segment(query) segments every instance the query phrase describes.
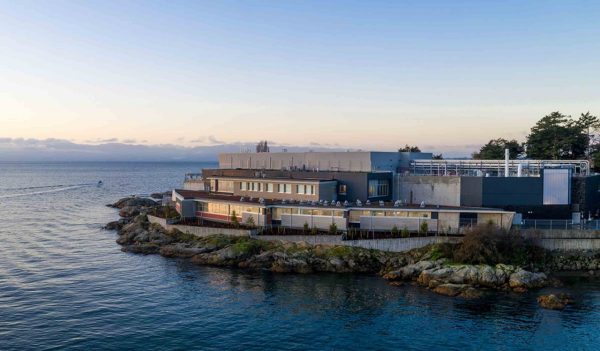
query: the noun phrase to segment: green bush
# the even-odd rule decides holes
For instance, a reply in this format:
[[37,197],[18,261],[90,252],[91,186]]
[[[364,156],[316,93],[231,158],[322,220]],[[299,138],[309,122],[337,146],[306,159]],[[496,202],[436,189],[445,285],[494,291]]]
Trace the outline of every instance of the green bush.
[[329,227],[329,234],[334,235],[336,235],[338,233],[338,229],[336,224],[334,223],[332,223]]
[[402,238],[406,238],[410,237],[410,233],[407,227],[405,226],[404,226],[401,232],[401,236]]
[[255,227],[255,223],[253,217],[251,216],[249,216],[245,223],[246,225],[247,226],[252,228]]
[[232,211],[230,219],[232,225],[236,228],[240,227],[239,226],[239,222],[235,211]]
[[394,225],[391,231],[391,233],[393,236],[397,236],[399,234],[399,230],[397,226],[395,225]]
[[419,230],[420,234],[427,234],[428,232],[428,222],[426,221],[422,221],[424,222],[421,222]]
[[310,228],[308,223],[306,221],[303,226],[303,231],[306,232],[304,233],[309,232]]
[[317,235],[318,233],[318,229],[316,227],[312,227],[311,230],[311,235]]
[[539,247],[529,240],[525,239],[518,232],[514,231],[508,232],[494,225],[488,224],[473,227],[466,231],[463,239],[457,250],[453,254],[454,261],[462,263],[479,264],[489,264],[491,265],[501,263],[523,266],[529,264],[534,264],[543,263],[546,258],[546,251]]

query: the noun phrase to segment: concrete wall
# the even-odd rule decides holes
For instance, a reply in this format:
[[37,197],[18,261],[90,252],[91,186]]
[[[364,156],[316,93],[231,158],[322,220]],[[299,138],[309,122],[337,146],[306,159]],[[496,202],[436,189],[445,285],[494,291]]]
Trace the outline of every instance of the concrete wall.
[[490,222],[507,230],[511,228],[514,215],[513,213],[477,213],[477,224],[486,224]]
[[167,230],[171,230],[176,229],[184,233],[195,235],[199,237],[204,237],[216,234],[221,234],[233,236],[247,236],[255,234],[254,230],[219,228],[203,227],[195,226],[177,225],[167,224],[167,221],[165,219],[149,215],[148,214],[148,219],[150,223],[155,223],[160,225]]
[[203,191],[205,190],[204,181],[200,180],[185,180],[183,184],[183,189],[186,190],[199,191]]
[[482,206],[483,201],[482,197],[483,177],[461,177],[460,198],[460,202],[461,206],[467,206],[478,207]]
[[426,204],[449,206],[460,206],[461,196],[461,181],[460,177],[454,176],[447,176],[443,177],[437,176],[396,176],[396,198],[410,203],[417,204],[424,200]]
[[421,237],[409,238],[387,239],[365,240],[342,240],[341,236],[319,235],[291,235],[287,236],[271,235],[259,235],[255,237],[262,240],[289,242],[304,242],[315,245],[317,244],[330,245],[339,245],[364,248],[392,252],[403,252],[433,244],[440,243],[448,243],[446,242],[456,243],[461,238],[451,237]]
[[331,224],[335,223],[339,231],[340,230],[346,230],[347,226],[345,218],[341,217],[330,216],[302,215],[296,214],[292,215],[288,214],[281,214],[281,226],[284,227],[299,228],[303,228],[305,223],[307,223],[311,229],[313,227],[324,230],[329,230]]
[[437,219],[417,218],[389,217],[376,216],[360,216],[360,229],[364,230],[387,231],[391,231],[395,225],[400,230],[406,227],[409,231],[414,232],[419,231],[422,224],[425,221],[428,225],[428,229],[431,233],[437,231]]

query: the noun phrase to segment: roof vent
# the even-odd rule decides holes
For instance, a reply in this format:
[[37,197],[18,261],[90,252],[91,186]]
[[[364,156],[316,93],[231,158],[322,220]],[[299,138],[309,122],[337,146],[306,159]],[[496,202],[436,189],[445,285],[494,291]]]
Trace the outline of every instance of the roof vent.
[[341,207],[341,202],[339,201],[336,202],[336,207]]
[[345,203],[343,204],[345,207],[349,206],[349,202],[347,200],[343,202]]
[[385,205],[384,201],[380,200],[379,202],[379,206],[381,207],[385,206]]
[[424,201],[423,200],[420,204],[421,209],[422,208],[425,208],[426,206]]
[[396,200],[394,204],[394,207],[400,207],[402,204],[403,203],[399,200]]
[[370,206],[371,204],[370,200],[367,200],[366,203],[367,206]]
[[362,202],[358,199],[356,201],[356,205],[360,207],[361,205],[362,207]]

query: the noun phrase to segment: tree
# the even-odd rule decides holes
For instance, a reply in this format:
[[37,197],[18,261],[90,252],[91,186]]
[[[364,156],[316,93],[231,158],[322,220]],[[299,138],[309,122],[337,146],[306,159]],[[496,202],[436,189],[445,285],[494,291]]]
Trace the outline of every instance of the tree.
[[267,140],[262,140],[264,141],[259,141],[256,147],[256,152],[259,153],[270,152],[270,151]]
[[591,160],[592,154],[592,150],[596,147],[597,143],[595,136],[592,132],[596,131],[600,126],[600,119],[596,116],[591,115],[589,111],[585,113],[582,113],[576,123],[586,132],[587,137],[587,141],[586,158]]
[[589,143],[588,135],[586,134],[587,126],[592,127],[589,120],[579,121],[572,120],[570,116],[564,115],[557,111],[545,116],[536,123],[527,137],[527,156],[534,159],[575,159],[584,157]]
[[505,155],[505,149],[509,148],[509,154],[511,159],[514,159],[524,152],[524,146],[514,139],[509,140],[503,138],[493,139],[480,148],[479,152],[473,153],[473,159],[480,159],[484,160],[491,159],[503,159]]
[[409,146],[407,143],[404,147],[399,149],[398,151],[401,152],[421,152],[420,148],[417,146]]
[[437,160],[442,160],[444,159],[442,154],[441,153],[439,154],[434,154],[432,157],[432,159]]

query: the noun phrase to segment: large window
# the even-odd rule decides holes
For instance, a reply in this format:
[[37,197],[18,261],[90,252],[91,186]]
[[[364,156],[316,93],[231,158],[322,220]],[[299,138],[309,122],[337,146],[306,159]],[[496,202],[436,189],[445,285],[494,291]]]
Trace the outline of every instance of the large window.
[[379,197],[388,196],[389,194],[389,181],[386,179],[378,179],[374,180],[369,180],[368,185],[368,196],[371,197]]
[[292,192],[292,188],[291,184],[279,184],[278,187],[279,187],[278,190],[279,193],[284,193],[291,194]]
[[308,195],[315,195],[315,185],[306,185],[306,189],[305,193]]
[[233,181],[229,181],[219,180],[217,184],[218,186],[218,191],[221,192],[233,193],[234,183]]
[[247,191],[247,183],[245,182],[241,182],[240,185],[240,190],[243,191]]
[[299,184],[295,187],[297,187],[297,194],[305,194],[306,189],[306,185],[302,184]]
[[267,188],[267,192],[273,192],[274,190],[274,184],[272,183],[268,183],[266,184]]

